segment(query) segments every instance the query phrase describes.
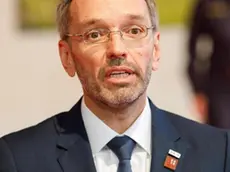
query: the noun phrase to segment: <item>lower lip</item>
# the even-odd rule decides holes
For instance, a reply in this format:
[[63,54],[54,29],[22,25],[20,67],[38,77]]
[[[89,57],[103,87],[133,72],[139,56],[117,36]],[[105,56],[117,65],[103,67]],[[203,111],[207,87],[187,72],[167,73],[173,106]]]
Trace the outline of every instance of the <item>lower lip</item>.
[[128,74],[130,75],[122,76],[107,77],[105,79],[106,83],[107,82],[115,84],[126,84],[134,82],[136,78],[136,75],[134,74]]

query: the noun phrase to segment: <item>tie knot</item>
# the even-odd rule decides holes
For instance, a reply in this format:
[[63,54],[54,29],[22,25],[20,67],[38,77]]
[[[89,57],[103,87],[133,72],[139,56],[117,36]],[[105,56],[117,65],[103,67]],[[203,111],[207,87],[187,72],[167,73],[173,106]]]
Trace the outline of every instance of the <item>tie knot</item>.
[[132,159],[131,158],[132,153],[134,148],[136,144],[136,142],[127,136],[123,136],[121,137],[116,137],[111,140],[107,145],[116,155],[118,157],[119,161],[128,160]]

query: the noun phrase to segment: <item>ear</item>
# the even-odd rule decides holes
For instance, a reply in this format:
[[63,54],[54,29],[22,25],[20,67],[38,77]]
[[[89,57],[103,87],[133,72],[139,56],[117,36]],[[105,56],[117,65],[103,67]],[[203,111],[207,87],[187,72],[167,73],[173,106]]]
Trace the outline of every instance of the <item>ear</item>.
[[154,38],[154,46],[153,55],[152,70],[155,71],[158,69],[160,57],[160,44],[159,46],[160,42],[159,44],[160,40],[160,33],[158,32],[156,32]]
[[60,40],[58,44],[59,50],[59,55],[63,66],[65,70],[68,74],[70,77],[74,77],[75,75],[75,65],[72,55],[71,50],[68,43],[66,41],[62,40]]

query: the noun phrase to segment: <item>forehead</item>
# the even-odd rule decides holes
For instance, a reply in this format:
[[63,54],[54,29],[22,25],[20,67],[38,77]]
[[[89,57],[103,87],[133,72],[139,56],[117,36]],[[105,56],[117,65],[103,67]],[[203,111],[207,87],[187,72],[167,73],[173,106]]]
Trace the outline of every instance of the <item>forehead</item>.
[[70,14],[72,19],[72,23],[81,23],[90,20],[94,19],[95,20],[100,20],[107,21],[113,23],[119,22],[131,16],[138,16],[144,20],[148,21],[151,19],[150,18],[147,5],[145,1],[146,0],[73,0],[70,7]]

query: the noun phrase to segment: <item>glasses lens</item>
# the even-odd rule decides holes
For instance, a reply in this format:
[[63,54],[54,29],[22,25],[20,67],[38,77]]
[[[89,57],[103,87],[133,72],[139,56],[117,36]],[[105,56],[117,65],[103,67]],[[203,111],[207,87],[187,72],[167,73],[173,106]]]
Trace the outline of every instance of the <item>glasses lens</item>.
[[105,29],[94,29],[92,30],[91,30],[85,33],[84,36],[84,41],[88,43],[97,43],[106,41],[108,38],[109,31]]
[[128,26],[122,29],[122,34],[124,39],[131,40],[138,40],[145,37],[147,34],[147,28],[145,26],[131,25],[132,26]]

